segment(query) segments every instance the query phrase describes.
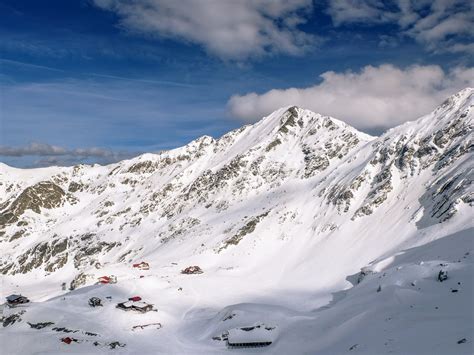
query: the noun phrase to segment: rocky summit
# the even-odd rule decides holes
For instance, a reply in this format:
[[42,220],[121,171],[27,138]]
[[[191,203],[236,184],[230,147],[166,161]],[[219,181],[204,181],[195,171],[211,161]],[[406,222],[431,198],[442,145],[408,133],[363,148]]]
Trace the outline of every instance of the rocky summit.
[[[473,157],[474,89],[468,88],[447,99],[431,113],[373,138],[338,120],[297,107],[281,108],[258,122],[228,133],[216,140],[206,135],[178,149],[139,157],[106,166],[84,165],[23,170],[0,164],[0,272],[2,276],[2,296],[22,292],[33,302],[19,309],[5,307],[0,342],[7,353],[21,353],[21,349],[61,352],[60,332],[48,326],[77,330],[69,346],[82,353],[102,351],[115,342],[131,353],[221,353],[229,351],[225,340],[229,330],[261,323],[273,329],[271,344],[258,351],[289,354],[297,343],[302,352],[323,354],[356,353],[473,353],[473,249],[474,161]],[[114,305],[137,294],[155,307],[146,314],[121,312]],[[115,275],[118,283],[96,285],[102,275]],[[102,307],[88,307],[91,296],[107,300]],[[440,271],[447,272],[447,279],[440,282],[437,278]],[[199,272],[181,273],[189,267],[197,267]],[[28,323],[49,325],[31,329]],[[133,266],[146,261],[148,269]]]

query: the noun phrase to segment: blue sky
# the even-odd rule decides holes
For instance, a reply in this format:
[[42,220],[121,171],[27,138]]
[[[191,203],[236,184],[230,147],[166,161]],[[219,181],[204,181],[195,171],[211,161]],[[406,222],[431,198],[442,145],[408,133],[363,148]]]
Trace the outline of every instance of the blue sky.
[[144,0],[10,1],[0,0],[0,161],[19,167],[75,164],[79,162],[111,162],[143,152],[150,152],[177,147],[205,134],[217,137],[230,130],[257,120],[279,107],[295,104],[341,119],[366,132],[377,134],[388,128],[426,113],[445,97],[465,87],[474,85],[473,54],[473,5],[470,1],[450,0],[421,1],[395,0],[382,3],[370,0],[294,1],[270,0]]

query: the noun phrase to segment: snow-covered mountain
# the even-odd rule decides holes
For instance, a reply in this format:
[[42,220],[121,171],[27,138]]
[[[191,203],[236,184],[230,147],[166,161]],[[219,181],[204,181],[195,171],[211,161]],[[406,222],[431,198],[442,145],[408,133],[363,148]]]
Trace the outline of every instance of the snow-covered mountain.
[[[371,137],[338,120],[296,107],[282,108],[253,125],[247,125],[216,140],[205,135],[183,147],[158,154],[148,154],[107,166],[54,167],[25,170],[0,165],[0,272],[2,276],[1,296],[20,292],[35,301],[21,310],[4,308],[4,321],[18,316],[17,321],[1,329],[0,342],[7,353],[63,352],[72,351],[88,353],[104,350],[109,342],[118,341],[127,346],[113,351],[133,353],[223,353],[229,351],[221,337],[229,329],[261,322],[277,326],[278,336],[271,346],[257,351],[273,353],[473,353],[473,203],[473,115],[474,90],[468,88],[451,97],[430,114],[390,130],[380,137]],[[158,312],[131,315],[114,308],[116,303],[136,294],[154,304]],[[51,327],[73,329],[80,343],[64,344],[58,340],[65,334]],[[87,300],[91,297],[113,297],[100,309],[88,307]],[[116,274],[119,283],[112,285],[95,285],[98,276]],[[197,264],[204,272],[198,275],[181,275],[181,269]],[[132,331],[132,326],[160,322],[163,328]],[[131,266],[140,261],[149,262],[151,270],[139,271]],[[28,323],[49,322],[56,324],[42,329],[30,328]],[[443,282],[436,280],[440,271],[448,271],[449,278]]]

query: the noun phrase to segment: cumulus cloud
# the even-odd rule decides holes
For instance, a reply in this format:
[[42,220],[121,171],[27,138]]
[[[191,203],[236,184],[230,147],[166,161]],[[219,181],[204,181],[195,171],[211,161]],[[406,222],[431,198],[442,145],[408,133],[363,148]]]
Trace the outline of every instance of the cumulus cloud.
[[44,143],[33,142],[23,146],[0,146],[0,157],[13,157],[17,158],[26,157],[40,157],[32,164],[36,166],[63,165],[73,165],[78,163],[87,161],[103,163],[104,164],[114,162],[131,157],[139,153],[116,151],[95,147],[70,149]]
[[471,44],[474,36],[474,5],[473,1],[457,0],[392,0],[388,1],[362,0],[330,0],[326,11],[332,18],[334,25],[338,26],[348,23],[379,24],[383,23],[396,24],[400,29],[402,33],[413,38],[433,51],[473,52]]
[[144,0],[140,1],[126,0],[94,0],[95,5],[103,9],[116,13],[120,20],[120,26],[128,31],[165,38],[175,38],[191,42],[202,46],[210,53],[226,60],[245,60],[251,57],[257,57],[272,53],[284,53],[292,55],[300,54],[314,43],[315,37],[300,30],[298,26],[306,22],[307,17],[312,9],[312,0],[239,0],[209,0],[205,1],[195,0]]
[[331,71],[321,74],[321,82],[313,86],[305,88],[291,88],[280,90],[271,90],[263,94],[251,93],[244,95],[233,95],[227,104],[231,114],[235,117],[250,122],[255,121],[281,107],[291,105],[297,105],[325,115],[330,115],[340,119],[360,129],[368,131],[395,126],[403,122],[415,119],[429,112],[442,102],[445,98],[468,86],[474,86],[474,68],[457,67],[447,73],[440,67],[435,65],[423,66],[416,65],[403,69],[387,64],[376,67],[368,65],[358,72],[350,71],[339,73]]

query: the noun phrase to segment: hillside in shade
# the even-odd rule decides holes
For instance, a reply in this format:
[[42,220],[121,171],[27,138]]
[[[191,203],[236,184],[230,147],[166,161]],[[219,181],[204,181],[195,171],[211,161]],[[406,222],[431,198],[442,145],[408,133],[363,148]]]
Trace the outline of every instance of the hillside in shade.
[[[253,125],[245,126],[216,139],[206,135],[180,148],[158,154],[148,154],[106,166],[53,167],[23,170],[0,164],[0,271],[2,279],[1,297],[20,292],[33,302],[15,309],[4,306],[0,342],[7,354],[43,352],[64,353],[71,351],[86,353],[106,351],[115,340],[126,345],[115,350],[126,353],[227,353],[225,337],[229,329],[263,323],[276,329],[272,345],[254,351],[276,353],[363,354],[468,354],[473,352],[473,289],[474,221],[473,157],[474,89],[468,88],[451,97],[428,115],[389,130],[380,137],[371,137],[336,119],[296,107],[282,108]],[[157,312],[131,313],[114,308],[116,304],[136,295],[153,304]],[[98,276],[117,275],[117,285],[96,285]],[[92,309],[87,303],[90,297],[100,297],[105,306]],[[199,274],[182,274],[183,268],[196,265],[203,271]],[[150,263],[150,270],[139,270],[132,265],[144,261]],[[80,340],[67,345],[59,341],[67,335]],[[30,325],[45,322],[55,323],[36,330]],[[149,323],[161,323],[160,327],[131,328]],[[447,280],[437,280],[441,271],[448,274]],[[76,331],[67,334],[61,328]]]

